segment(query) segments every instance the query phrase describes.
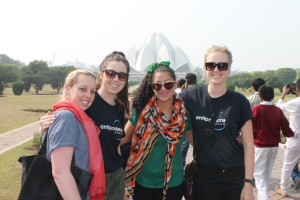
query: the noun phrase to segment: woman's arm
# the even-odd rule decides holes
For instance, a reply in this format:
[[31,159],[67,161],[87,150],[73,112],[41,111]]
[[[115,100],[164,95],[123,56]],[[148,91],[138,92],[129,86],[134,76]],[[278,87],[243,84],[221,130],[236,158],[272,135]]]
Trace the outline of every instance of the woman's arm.
[[193,145],[193,131],[191,130],[186,130],[185,132],[187,140],[188,140],[191,145]]
[[73,154],[74,148],[69,146],[70,147],[61,147],[53,150],[51,153],[52,173],[56,184],[58,188],[60,193],[64,200],[81,200],[81,198],[74,178],[70,170],[71,163]]
[[[241,129],[242,140],[244,149],[245,170],[245,179],[249,179],[251,180],[253,179],[254,165],[254,146],[253,135],[252,122],[250,118],[244,125]],[[246,182],[245,181],[244,186],[241,195],[241,199],[244,200],[252,200],[254,199],[253,194],[253,187],[250,183]]]
[[121,146],[126,143],[130,141],[134,132],[135,128],[135,126],[133,126],[131,122],[128,119],[128,122],[126,124],[124,129],[125,133],[125,137],[122,138],[120,142],[120,146]]

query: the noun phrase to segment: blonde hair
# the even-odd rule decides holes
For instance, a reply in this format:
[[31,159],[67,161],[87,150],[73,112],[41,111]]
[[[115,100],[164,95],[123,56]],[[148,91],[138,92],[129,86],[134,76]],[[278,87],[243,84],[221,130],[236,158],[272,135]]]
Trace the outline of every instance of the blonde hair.
[[95,79],[96,81],[96,75],[93,73],[89,71],[81,69],[76,69],[78,70],[75,70],[69,73],[66,78],[65,81],[62,94],[64,99],[65,97],[66,99],[67,95],[65,88],[67,84],[68,85],[71,87],[77,82],[77,77],[80,75],[84,75],[89,76]]
[[228,59],[228,73],[230,73],[231,69],[231,65],[233,61],[232,58],[232,54],[226,46],[221,46],[215,45],[211,47],[205,52],[204,56],[203,71],[202,81],[204,81],[208,82],[208,76],[207,78],[205,71],[206,73],[206,69],[205,64],[207,61],[208,56],[212,53],[219,52],[225,53],[227,55]]

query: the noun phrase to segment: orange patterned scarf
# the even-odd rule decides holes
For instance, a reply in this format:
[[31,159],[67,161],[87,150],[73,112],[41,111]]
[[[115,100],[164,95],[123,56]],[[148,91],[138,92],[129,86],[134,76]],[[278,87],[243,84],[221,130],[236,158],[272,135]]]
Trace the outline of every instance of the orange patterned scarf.
[[166,192],[168,188],[171,177],[172,165],[174,154],[175,156],[176,144],[180,141],[186,122],[186,110],[183,102],[181,98],[176,94],[174,97],[174,103],[172,107],[172,120],[168,120],[157,104],[157,100],[155,96],[152,97],[142,111],[138,119],[134,134],[132,140],[130,155],[126,167],[125,171],[127,190],[132,197],[134,193],[135,177],[138,175],[142,168],[144,163],[146,162],[149,157],[152,150],[160,134],[164,137],[168,144],[167,149],[168,149],[167,153],[165,157],[165,165],[164,186],[163,190],[164,200],[166,197]]
[[88,142],[89,171],[93,174],[93,177],[90,184],[89,191],[91,200],[103,200],[105,195],[106,189],[105,177],[104,164],[102,154],[102,150],[100,144],[99,138],[98,137],[100,133],[100,129],[96,126],[93,120],[75,103],[70,99],[66,99],[53,105],[53,111],[68,110],[72,112],[77,120],[81,123],[85,131]]

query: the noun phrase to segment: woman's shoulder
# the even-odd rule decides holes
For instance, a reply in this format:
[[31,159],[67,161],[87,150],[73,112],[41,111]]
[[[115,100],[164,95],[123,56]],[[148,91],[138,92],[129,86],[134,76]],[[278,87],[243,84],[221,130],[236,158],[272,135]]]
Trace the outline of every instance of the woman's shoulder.
[[232,98],[237,98],[245,100],[249,101],[247,99],[242,93],[234,91],[228,90],[231,97]]
[[55,124],[58,123],[71,124],[78,123],[78,121],[75,116],[71,111],[67,110],[60,110],[55,113],[56,116],[54,122]]

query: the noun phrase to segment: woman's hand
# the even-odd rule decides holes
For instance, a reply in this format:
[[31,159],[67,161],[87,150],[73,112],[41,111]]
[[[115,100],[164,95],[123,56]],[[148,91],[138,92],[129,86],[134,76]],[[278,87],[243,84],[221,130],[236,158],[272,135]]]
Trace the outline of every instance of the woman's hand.
[[244,186],[242,190],[240,199],[243,200],[254,200],[253,191],[253,186],[249,183],[244,183]]
[[51,111],[49,111],[46,113],[47,114],[41,117],[39,123],[40,121],[40,134],[43,135],[44,131],[50,127],[50,126],[53,122],[55,118],[55,116],[53,112]]

